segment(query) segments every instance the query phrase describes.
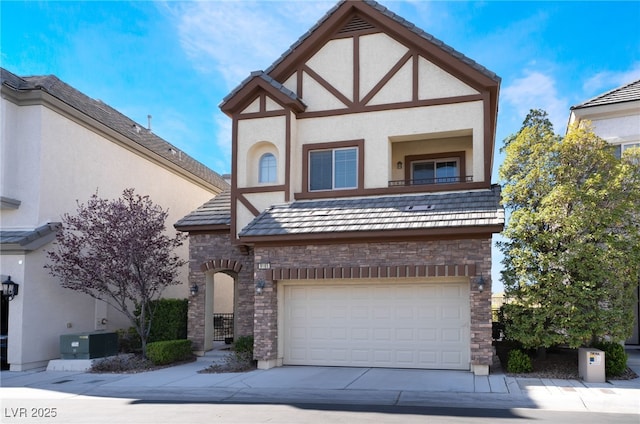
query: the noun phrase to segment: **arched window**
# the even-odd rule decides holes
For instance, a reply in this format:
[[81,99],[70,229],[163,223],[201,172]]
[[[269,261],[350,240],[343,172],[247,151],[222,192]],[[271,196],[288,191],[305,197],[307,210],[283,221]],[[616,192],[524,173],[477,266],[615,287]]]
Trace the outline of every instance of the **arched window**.
[[276,183],[276,174],[277,170],[276,159],[274,155],[270,153],[267,153],[261,156],[259,164],[259,183]]

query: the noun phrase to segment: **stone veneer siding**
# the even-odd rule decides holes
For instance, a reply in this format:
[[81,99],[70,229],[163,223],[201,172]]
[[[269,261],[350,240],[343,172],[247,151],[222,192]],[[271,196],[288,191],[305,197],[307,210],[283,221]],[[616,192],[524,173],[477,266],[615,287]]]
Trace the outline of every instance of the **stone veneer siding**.
[[[234,277],[235,288],[234,293],[234,337],[253,335],[254,305],[254,295],[253,254],[231,244],[229,233],[220,232],[208,234],[204,233],[193,233],[189,235],[189,285],[197,284],[199,288],[198,294],[189,297],[188,320],[188,337],[192,342],[193,351],[205,351],[211,349],[211,346],[204,346],[206,320],[210,320],[212,325],[213,317],[205,317],[205,305],[207,281],[207,272],[224,272]],[[226,268],[203,271],[202,266],[207,263],[218,260],[234,262],[241,265],[239,272]]]
[[[268,262],[272,268],[304,268],[377,266],[430,265],[475,265],[476,275],[482,275],[485,281],[483,293],[479,292],[475,281],[471,281],[470,300],[470,335],[471,365],[491,365],[493,360],[491,321],[491,235],[486,238],[447,240],[336,244],[260,247],[255,248],[255,272],[258,278],[264,278],[265,272],[257,269],[257,263]],[[277,359],[277,291],[278,287],[277,282],[267,280],[263,294],[256,297],[255,306],[254,337],[254,359],[268,361]],[[330,284],[330,280],[319,280],[320,285],[324,281]]]

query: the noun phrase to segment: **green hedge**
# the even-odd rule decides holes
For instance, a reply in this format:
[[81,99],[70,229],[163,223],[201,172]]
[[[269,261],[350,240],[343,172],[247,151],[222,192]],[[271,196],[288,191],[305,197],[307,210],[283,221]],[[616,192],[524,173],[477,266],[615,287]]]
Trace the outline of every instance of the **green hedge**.
[[188,359],[192,357],[191,341],[186,339],[182,339],[180,340],[171,340],[154,342],[147,344],[147,357],[156,365],[162,365],[169,364],[174,362]]
[[627,369],[627,364],[628,356],[623,347],[620,343],[605,341],[596,343],[592,346],[605,352],[605,372],[607,377],[612,376],[621,376]]
[[[155,311],[148,339],[148,342],[152,342],[170,340],[187,339],[188,299],[160,299],[150,302],[149,308]],[[135,315],[140,316],[140,311],[138,308]]]

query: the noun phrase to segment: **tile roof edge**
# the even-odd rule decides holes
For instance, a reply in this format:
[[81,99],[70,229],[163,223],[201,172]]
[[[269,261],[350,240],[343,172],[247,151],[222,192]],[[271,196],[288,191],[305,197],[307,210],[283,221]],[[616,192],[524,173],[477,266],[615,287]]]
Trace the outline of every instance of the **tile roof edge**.
[[[587,104],[603,98],[612,94],[623,90],[634,84],[640,83],[640,79],[638,79],[612,89],[604,93],[595,96],[579,104],[570,107],[570,111],[571,110],[586,108],[591,107],[601,106],[604,104],[591,105]],[[620,101],[616,102],[606,103],[607,104],[613,104],[631,102],[640,100],[640,98],[634,99]]]

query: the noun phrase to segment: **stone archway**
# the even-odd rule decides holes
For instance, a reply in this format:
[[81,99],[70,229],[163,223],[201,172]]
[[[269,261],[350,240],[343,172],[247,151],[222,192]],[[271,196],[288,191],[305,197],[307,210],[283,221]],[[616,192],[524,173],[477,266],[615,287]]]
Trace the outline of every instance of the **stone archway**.
[[198,292],[190,298],[189,307],[189,338],[196,354],[201,355],[205,352],[212,349],[215,332],[214,323],[214,306],[215,300],[214,296],[216,281],[220,284],[222,274],[233,279],[233,305],[234,321],[233,326],[235,335],[238,326],[236,316],[237,306],[241,296],[239,292],[241,276],[244,264],[239,261],[225,258],[221,259],[208,260],[200,265],[199,272],[192,272],[191,281],[199,286]]

